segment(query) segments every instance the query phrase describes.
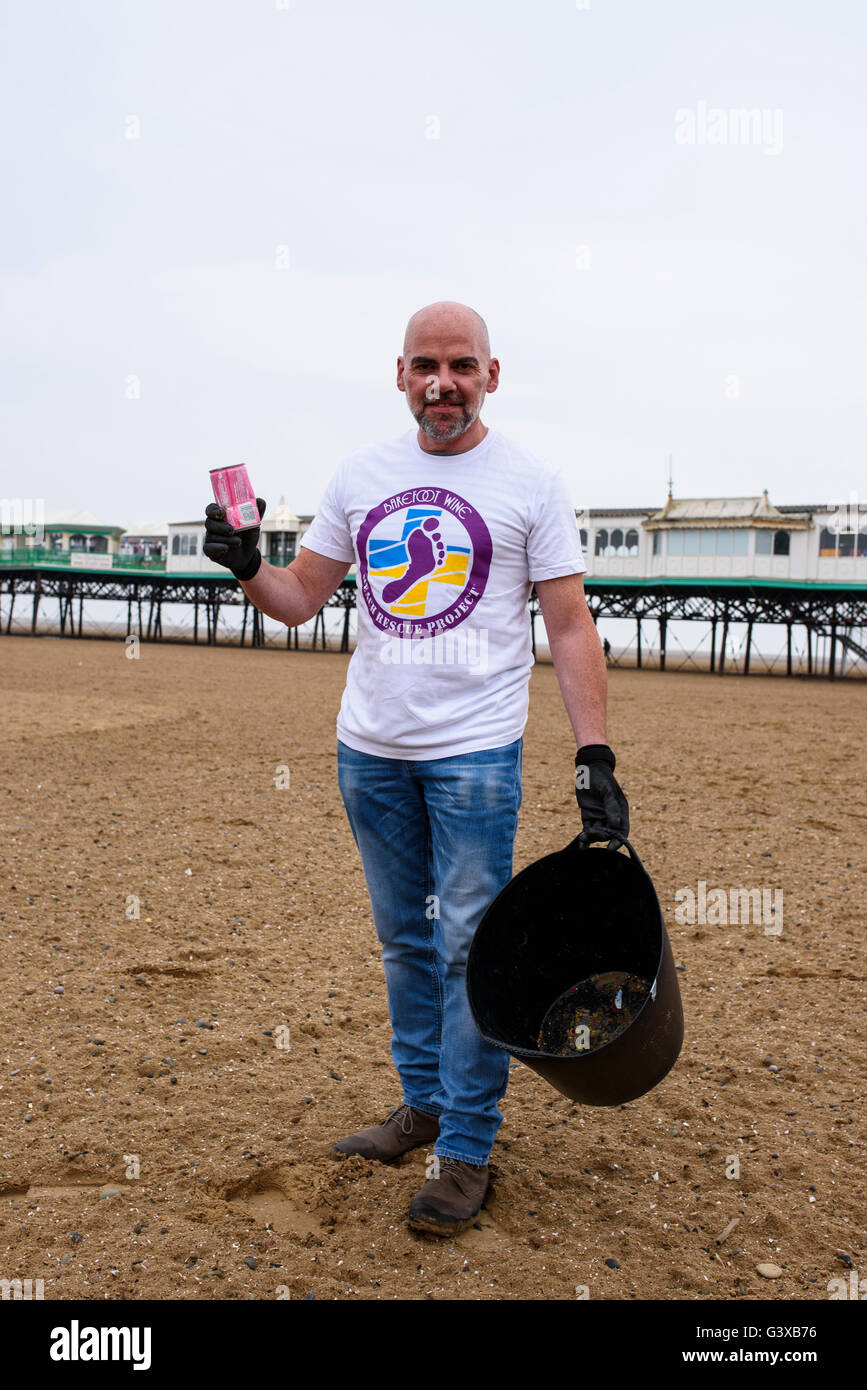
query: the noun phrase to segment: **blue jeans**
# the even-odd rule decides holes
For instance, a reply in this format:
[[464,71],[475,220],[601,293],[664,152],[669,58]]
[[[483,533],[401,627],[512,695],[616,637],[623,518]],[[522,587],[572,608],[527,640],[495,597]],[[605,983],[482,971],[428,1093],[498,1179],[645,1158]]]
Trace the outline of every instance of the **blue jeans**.
[[484,1042],[471,1014],[466,989],[466,958],[474,932],[488,904],[512,876],[513,847],[521,798],[522,739],[507,746],[425,762],[386,758],[360,753],[338,741],[338,781],[349,821],[361,857],[383,959],[392,1030],[392,1052],[406,1103],[441,1118],[434,1154],[485,1165],[502,1118],[498,1105],[508,1086],[509,1054]]

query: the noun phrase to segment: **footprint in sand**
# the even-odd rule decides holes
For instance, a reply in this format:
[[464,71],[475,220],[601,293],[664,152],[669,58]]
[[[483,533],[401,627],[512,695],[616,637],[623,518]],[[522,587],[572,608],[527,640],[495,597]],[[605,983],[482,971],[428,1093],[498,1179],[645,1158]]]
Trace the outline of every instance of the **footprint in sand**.
[[427,518],[409,534],[406,544],[409,557],[408,568],[401,578],[393,580],[383,588],[382,597],[387,604],[397,601],[417,582],[431,574],[444,563],[445,553],[445,546],[438,528],[438,520],[432,516]]

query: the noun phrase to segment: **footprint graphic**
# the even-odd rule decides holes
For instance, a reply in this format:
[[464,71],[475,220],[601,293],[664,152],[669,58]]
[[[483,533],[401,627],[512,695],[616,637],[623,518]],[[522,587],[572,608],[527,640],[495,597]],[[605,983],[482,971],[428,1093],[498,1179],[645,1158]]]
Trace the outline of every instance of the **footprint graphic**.
[[[393,603],[399,599],[420,580],[433,573],[435,569],[442,566],[445,556],[445,546],[438,528],[438,520],[434,517],[427,517],[420,526],[411,531],[406,542],[409,559],[408,568],[401,578],[393,580],[384,587],[381,598],[387,603]],[[434,548],[436,542],[436,553]]]

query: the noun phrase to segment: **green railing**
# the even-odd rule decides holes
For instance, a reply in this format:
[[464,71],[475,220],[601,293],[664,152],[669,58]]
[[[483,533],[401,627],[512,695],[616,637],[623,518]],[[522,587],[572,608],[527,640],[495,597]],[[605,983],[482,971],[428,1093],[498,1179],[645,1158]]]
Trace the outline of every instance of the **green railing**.
[[[72,555],[81,556],[81,569],[87,569],[90,561],[94,561],[93,568],[108,571],[109,567],[104,562],[106,557],[104,553],[77,551],[60,551],[37,546],[18,549],[0,549],[0,567],[12,568],[29,567],[78,569],[80,565],[72,566]],[[135,555],[113,554],[111,558],[111,570],[138,570],[147,572],[166,573],[165,558],[147,558]]]
[[[29,547],[17,549],[0,549],[0,568],[60,568],[69,570],[88,569],[88,562],[93,559],[92,569],[108,572],[112,570],[133,571],[162,574],[166,573],[166,557],[151,559],[135,555],[115,554],[111,556],[111,566],[104,564],[104,554],[79,551],[72,552],[54,550],[49,547]],[[199,556],[173,556],[177,573],[189,573],[187,561],[195,562],[197,571]],[[266,557],[275,567],[287,567],[296,556],[280,557]],[[71,557],[73,553],[82,557],[80,564],[72,565]],[[213,571],[208,567],[202,572],[209,575]],[[217,572],[220,567],[215,566],[213,572]]]

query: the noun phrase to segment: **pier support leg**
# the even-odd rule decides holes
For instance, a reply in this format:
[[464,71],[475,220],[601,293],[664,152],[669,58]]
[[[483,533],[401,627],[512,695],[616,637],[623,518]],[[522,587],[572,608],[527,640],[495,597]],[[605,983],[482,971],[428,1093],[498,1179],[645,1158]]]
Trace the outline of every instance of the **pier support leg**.
[[830,680],[834,680],[836,675],[836,658],[837,636],[837,623],[835,618],[832,622],[831,627],[830,642],[829,665],[828,675]]

